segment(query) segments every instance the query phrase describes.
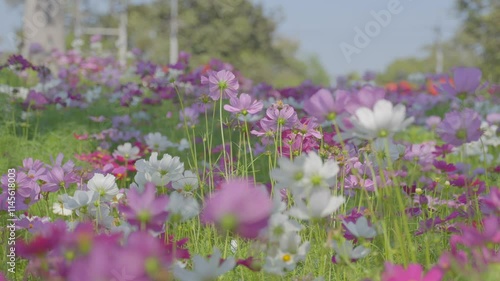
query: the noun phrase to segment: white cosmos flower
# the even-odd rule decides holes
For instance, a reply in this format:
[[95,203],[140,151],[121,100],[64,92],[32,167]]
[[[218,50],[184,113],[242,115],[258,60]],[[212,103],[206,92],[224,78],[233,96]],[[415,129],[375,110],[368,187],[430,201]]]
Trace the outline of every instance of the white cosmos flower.
[[300,235],[294,232],[289,232],[280,240],[279,247],[271,250],[266,259],[266,263],[263,267],[264,271],[276,274],[281,275],[288,271],[295,269],[297,263],[305,260],[308,250],[309,252],[310,244],[309,242],[305,242],[301,244],[301,239]]
[[187,139],[183,138],[178,145],[177,149],[182,152],[183,151],[190,148],[190,145]]
[[169,220],[176,222],[180,222],[185,221],[198,215],[200,211],[200,206],[197,200],[191,196],[185,196],[177,192],[173,192],[170,196],[169,204],[167,206],[167,210],[169,213]]
[[395,106],[388,100],[384,99],[377,101],[372,109],[364,107],[358,108],[350,120],[353,126],[353,136],[363,139],[374,139],[380,137],[387,137],[391,136],[395,133],[403,130],[413,122],[414,118],[412,117],[405,119],[406,109],[404,105],[400,104]]
[[309,196],[312,190],[316,188],[327,188],[333,186],[335,183],[336,176],[339,171],[339,166],[334,160],[328,160],[324,163],[320,156],[315,152],[311,152],[306,155],[301,155],[292,161],[286,158],[279,158],[279,168],[271,170],[271,177],[277,181],[279,187],[284,187],[290,189],[294,196],[301,198]]
[[344,242],[344,243],[339,245],[336,241],[333,241],[331,245],[335,252],[336,253],[334,258],[335,262],[340,262],[344,260],[344,259],[351,260],[357,260],[366,256],[370,253],[370,249],[366,248],[362,245],[355,247],[354,246],[353,242],[349,240],[345,241]]
[[287,158],[283,157],[278,159],[278,164],[279,168],[274,168],[270,173],[271,178],[274,179],[279,187],[287,188],[291,190],[299,189],[303,187],[304,169],[304,164],[306,159],[306,155],[302,154],[294,159],[293,161]]
[[192,194],[192,192],[198,188],[198,177],[192,171],[188,170],[186,172],[185,170],[183,177],[176,180],[172,182],[172,188],[179,192],[187,194]]
[[153,151],[161,152],[166,150],[167,148],[172,147],[175,145],[173,143],[169,141],[167,137],[162,135],[158,132],[155,133],[150,133],[145,136],[145,141],[149,148]]
[[213,254],[207,259],[201,256],[197,255],[193,258],[193,266],[192,271],[187,270],[182,268],[178,266],[175,266],[173,271],[176,278],[182,281],[215,281],[221,275],[233,269],[236,264],[234,257],[229,257],[221,263],[221,253],[219,249],[214,247]]
[[112,153],[114,157],[120,156],[128,160],[134,160],[138,158],[139,158],[139,154],[140,150],[137,146],[132,146],[132,144],[127,142],[127,143],[118,146],[116,150]]
[[351,222],[343,222],[344,225],[351,234],[358,238],[363,238],[370,239],[376,236],[377,232],[376,231],[372,226],[368,225],[368,221],[367,221],[366,217],[362,216],[363,217],[358,218],[355,223]]
[[328,160],[324,162],[316,152],[310,152],[307,156],[304,165],[304,183],[307,187],[311,187],[315,188],[322,187],[327,188],[333,186],[335,183],[336,176],[339,171],[339,167],[336,161],[332,160]]
[[69,216],[72,214],[72,210],[65,208],[63,203],[59,202],[54,202],[52,208],[53,213],[58,214],[56,215]]
[[89,190],[96,192],[101,199],[111,200],[115,196],[120,192],[115,181],[115,176],[108,174],[105,176],[102,174],[96,173],[88,182],[87,186]]
[[290,220],[288,215],[281,213],[275,213],[270,217],[268,226],[266,230],[267,234],[267,238],[268,238],[270,242],[277,242],[281,241],[284,236],[291,232],[299,232],[303,228],[301,224],[294,220]]
[[141,159],[135,162],[135,166],[137,170],[137,173],[134,179],[140,188],[142,188],[145,182],[149,181],[154,183],[157,186],[164,186],[170,182],[175,181],[182,177],[182,173],[184,172],[184,164],[180,162],[179,157],[173,157],[168,154],[164,154],[162,159],[158,160],[158,152],[153,152],[150,157],[148,161]]
[[78,190],[76,190],[73,196],[67,196],[63,198],[64,207],[70,210],[74,210],[79,217],[80,217],[82,209],[84,213],[86,213],[85,209],[97,200],[99,196],[99,194],[94,191],[90,190],[86,191]]
[[325,217],[330,215],[339,209],[340,206],[345,202],[345,198],[342,196],[332,196],[330,190],[325,188],[321,188],[312,191],[312,193],[308,199],[295,200],[295,204],[288,212],[288,214],[293,217],[304,220],[317,219]]

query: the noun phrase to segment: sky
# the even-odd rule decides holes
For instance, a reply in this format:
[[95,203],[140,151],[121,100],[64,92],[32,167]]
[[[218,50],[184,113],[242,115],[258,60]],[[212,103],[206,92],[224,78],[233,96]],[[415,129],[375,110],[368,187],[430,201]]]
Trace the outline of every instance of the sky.
[[[450,38],[458,29],[460,22],[454,8],[454,0],[368,0],[252,0],[263,5],[268,13],[277,12],[281,21],[277,31],[278,35],[298,41],[300,45],[299,56],[305,57],[310,54],[316,54],[332,77],[352,72],[362,73],[367,70],[376,71],[382,71],[395,59],[411,56],[424,56],[423,47],[432,43],[436,40],[435,27],[441,27],[443,40]],[[22,25],[22,7],[15,8],[7,7],[4,0],[0,0],[0,33],[4,39],[0,42],[0,50],[12,50],[13,46],[4,36]],[[380,16],[377,23],[375,14],[391,16]]]

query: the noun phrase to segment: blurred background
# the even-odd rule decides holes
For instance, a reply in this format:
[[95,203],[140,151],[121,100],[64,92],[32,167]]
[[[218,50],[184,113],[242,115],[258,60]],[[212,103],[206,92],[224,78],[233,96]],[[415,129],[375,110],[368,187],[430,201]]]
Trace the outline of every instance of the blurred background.
[[76,48],[84,52],[97,42],[102,45],[102,52],[124,57],[132,51],[141,50],[146,58],[159,63],[175,63],[180,50],[190,53],[194,64],[205,64],[213,57],[232,64],[247,77],[257,82],[267,82],[276,86],[295,86],[306,80],[323,85],[335,84],[337,79],[358,79],[368,72],[377,73],[377,82],[384,83],[409,79],[413,76],[446,71],[455,66],[480,66],[488,81],[500,81],[500,1],[492,0],[378,0],[374,1],[288,0],[97,0],[0,0],[0,53],[6,54],[20,52],[27,56],[54,48],[67,50]]

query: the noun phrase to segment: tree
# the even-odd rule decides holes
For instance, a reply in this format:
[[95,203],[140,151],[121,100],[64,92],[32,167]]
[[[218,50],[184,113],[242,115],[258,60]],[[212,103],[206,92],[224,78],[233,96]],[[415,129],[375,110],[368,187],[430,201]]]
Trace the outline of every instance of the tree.
[[481,55],[482,59],[481,65],[486,78],[491,81],[500,81],[500,2],[496,0],[457,0],[457,10],[465,17],[464,26],[464,32],[475,40],[474,48],[478,49]]
[[[275,33],[278,22],[273,14],[266,14],[262,6],[249,0],[184,0],[179,2],[179,28],[178,37],[180,50],[184,50],[192,54],[194,64],[205,64],[212,58],[217,58],[232,64],[246,76],[257,82],[270,82],[276,85],[296,85],[307,79],[311,79],[328,84],[326,72],[317,59],[306,62],[296,59],[298,47],[297,43],[286,39],[277,37]],[[167,63],[169,50],[169,34],[170,8],[168,0],[158,0],[151,3],[129,6],[129,45],[142,49],[148,57],[158,62]],[[116,24],[111,16],[103,15],[99,19],[99,25],[111,26]]]

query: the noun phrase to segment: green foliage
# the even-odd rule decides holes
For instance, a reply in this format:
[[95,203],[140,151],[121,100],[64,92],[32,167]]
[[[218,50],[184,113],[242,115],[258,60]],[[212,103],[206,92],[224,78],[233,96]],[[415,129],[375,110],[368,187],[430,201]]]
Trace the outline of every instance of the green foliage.
[[465,17],[464,28],[465,33],[471,36],[476,42],[476,47],[480,50],[482,61],[481,65],[486,78],[491,81],[500,81],[500,2],[493,0],[457,0],[457,10]]
[[[273,16],[266,13],[262,5],[253,3],[247,0],[217,0],[211,1],[193,0],[179,1],[179,30],[178,35],[179,49],[193,54],[193,65],[205,64],[212,58],[216,58],[230,62],[247,77],[257,82],[271,81],[276,86],[295,86],[308,79],[325,84],[329,84],[328,75],[318,58],[310,57],[304,61],[297,59],[298,44],[287,39],[277,37],[275,33],[278,22]],[[170,7],[167,1],[158,0],[151,3],[134,5],[129,6],[129,45],[140,48],[154,61],[162,63],[168,63],[170,24]],[[98,19],[100,23],[106,26],[117,26],[117,21],[116,17],[105,15]]]

